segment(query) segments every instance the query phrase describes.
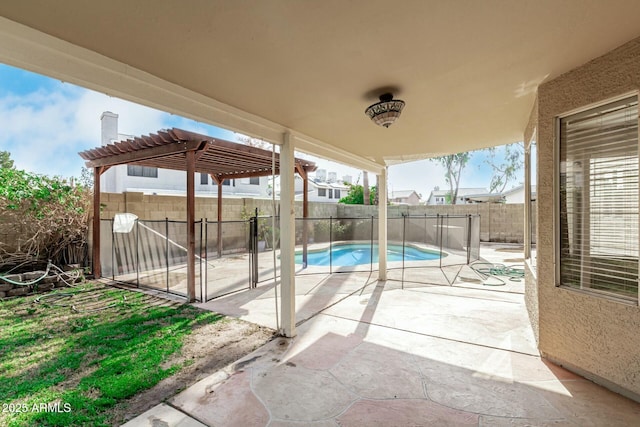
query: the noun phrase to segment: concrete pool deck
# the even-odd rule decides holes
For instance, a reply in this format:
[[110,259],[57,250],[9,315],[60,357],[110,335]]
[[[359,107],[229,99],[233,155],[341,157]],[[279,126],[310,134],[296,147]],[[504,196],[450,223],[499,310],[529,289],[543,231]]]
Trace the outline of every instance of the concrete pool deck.
[[[363,426],[635,426],[640,418],[640,405],[541,359],[538,354],[524,304],[522,282],[510,282],[502,286],[484,286],[475,273],[465,266],[452,286],[442,286],[442,273],[430,269],[414,269],[404,272],[404,281],[398,281],[401,271],[390,271],[390,281],[378,282],[374,273],[352,273],[296,277],[297,335],[294,339],[278,338],[221,371],[195,384],[171,399],[126,424],[130,426]],[[218,299],[198,306],[275,327],[274,286],[266,286]],[[483,247],[482,257],[492,262],[517,259],[522,255],[512,251],[488,250]]]

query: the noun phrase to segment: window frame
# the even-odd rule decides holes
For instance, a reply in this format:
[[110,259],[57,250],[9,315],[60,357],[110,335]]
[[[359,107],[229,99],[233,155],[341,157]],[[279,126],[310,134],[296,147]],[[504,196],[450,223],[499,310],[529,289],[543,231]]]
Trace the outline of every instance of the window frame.
[[[525,216],[525,222],[526,244],[524,250],[525,259],[529,263],[531,270],[535,273],[537,262],[537,256],[532,255],[534,223],[536,226],[535,228],[537,241],[537,195],[536,198],[536,216],[533,215],[532,202],[532,185],[536,185],[536,195],[538,186],[537,156],[538,152],[537,145],[537,128],[534,128],[528,141],[525,142],[525,155],[524,159],[525,173],[525,184],[524,188],[525,196],[525,204],[524,208]],[[535,154],[536,158],[535,165],[536,165],[535,182],[533,182],[532,177],[533,168],[532,165],[532,154],[531,149],[534,144],[536,147]]]
[[[640,305],[640,253],[638,257],[638,275],[636,293],[636,297],[627,297],[615,293],[581,286],[577,287],[562,284],[561,267],[562,238],[561,231],[561,197],[560,186],[561,134],[561,120],[573,116],[606,106],[631,98],[635,97],[638,111],[638,127],[636,144],[638,155],[638,192],[640,198],[640,92],[633,91],[598,102],[580,107],[556,116],[553,123],[553,221],[553,248],[554,270],[554,284],[556,288],[572,291],[625,304],[636,306]],[[636,239],[640,242],[640,226]],[[638,209],[638,220],[640,225],[640,209]]]
[[[127,176],[130,177],[154,178],[158,178],[158,167],[153,167],[131,164],[127,164]],[[140,171],[140,174],[132,173],[133,170],[137,170],[138,167]],[[153,174],[145,174],[145,171],[149,172],[153,171]]]

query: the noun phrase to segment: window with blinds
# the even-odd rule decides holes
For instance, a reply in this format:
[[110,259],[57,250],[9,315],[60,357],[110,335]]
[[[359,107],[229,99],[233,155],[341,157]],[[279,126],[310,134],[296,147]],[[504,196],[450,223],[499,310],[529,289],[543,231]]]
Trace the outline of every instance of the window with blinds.
[[639,240],[638,217],[638,115],[637,96],[612,103],[560,119],[560,160],[559,201],[560,285],[608,294],[627,299],[638,300],[638,244]]
[[158,169],[155,167],[151,167],[135,165],[127,165],[127,175],[130,176],[146,177],[157,178],[158,176]]
[[527,251],[525,253],[532,266],[535,267],[537,260],[536,243],[537,191],[537,148],[535,130],[534,135],[528,145],[525,155],[525,185],[529,187],[529,200],[525,200],[525,210],[527,211],[525,229],[529,235]]

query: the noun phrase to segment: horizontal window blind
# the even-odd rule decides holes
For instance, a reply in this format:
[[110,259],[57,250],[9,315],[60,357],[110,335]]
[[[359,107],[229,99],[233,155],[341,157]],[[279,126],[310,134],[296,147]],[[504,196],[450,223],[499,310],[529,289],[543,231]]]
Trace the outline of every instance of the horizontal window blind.
[[625,298],[638,300],[638,190],[638,117],[637,98],[633,97],[573,115],[560,120],[560,277],[560,285],[607,293]]
[[529,260],[533,267],[537,264],[536,237],[537,234],[535,217],[537,217],[537,188],[536,184],[537,180],[537,147],[536,140],[533,139],[530,144],[528,153],[529,159],[529,168],[527,176],[525,176],[525,185],[529,185],[530,191],[530,200],[525,200],[526,207],[529,211],[527,229],[529,233]]
[[158,176],[158,169],[155,167],[151,167],[135,165],[127,165],[127,175],[130,176],[148,177],[157,178]]

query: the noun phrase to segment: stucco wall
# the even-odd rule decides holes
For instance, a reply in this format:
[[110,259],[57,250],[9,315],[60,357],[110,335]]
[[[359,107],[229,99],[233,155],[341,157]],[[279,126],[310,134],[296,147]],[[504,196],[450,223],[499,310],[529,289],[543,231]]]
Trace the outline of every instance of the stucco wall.
[[[434,214],[447,215],[481,214],[481,224],[480,237],[482,241],[524,243],[524,209],[522,204],[475,204],[468,205],[411,206],[403,205],[389,206],[388,215],[391,218],[409,214],[414,215]],[[186,220],[186,201],[184,196],[145,195],[137,192],[128,193],[102,193],[101,198],[102,209],[101,219],[110,219],[117,213],[130,212],[145,220]],[[350,205],[316,202],[309,202],[309,218],[346,217],[362,217],[377,216],[378,206]],[[252,213],[257,206],[263,215],[273,214],[272,201],[268,199],[236,198],[223,198],[223,221],[242,219],[243,207],[245,212]],[[206,218],[210,221],[217,221],[217,199],[210,197],[196,197],[195,219]],[[295,201],[296,217],[302,217],[302,201]]]
[[[112,219],[115,213],[122,213],[126,212],[136,214],[140,219],[149,220],[186,220],[186,197],[180,196],[146,195],[136,192],[127,193],[101,193],[101,200],[102,208],[101,219]],[[271,199],[264,199],[223,197],[222,206],[222,221],[241,219],[243,210],[248,213],[253,213],[257,206],[261,215],[270,215],[274,212]],[[195,208],[195,220],[206,218],[210,221],[217,221],[217,198],[209,197],[196,197]],[[337,209],[336,204],[316,202],[309,202],[309,217],[324,217],[337,216]],[[302,202],[297,200],[295,204],[297,217],[302,217]]]
[[[405,215],[456,215],[480,214],[480,237],[481,241],[520,243],[524,243],[524,204],[466,204],[464,205],[422,205],[418,206],[396,205],[389,206],[388,213],[389,218]],[[356,217],[377,216],[377,206],[351,205],[341,205],[337,207],[338,217]]]
[[538,181],[538,287],[539,309],[539,348],[544,355],[635,399],[640,397],[640,309],[636,304],[627,304],[564,288],[554,287],[554,225],[553,221],[554,203],[554,125],[555,117],[638,90],[640,86],[640,37],[576,69],[540,86],[538,92]]
[[536,273],[533,266],[529,262],[525,262],[525,304],[528,312],[528,316],[530,321],[536,342],[539,343],[539,316],[538,293],[538,286]]

